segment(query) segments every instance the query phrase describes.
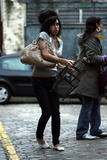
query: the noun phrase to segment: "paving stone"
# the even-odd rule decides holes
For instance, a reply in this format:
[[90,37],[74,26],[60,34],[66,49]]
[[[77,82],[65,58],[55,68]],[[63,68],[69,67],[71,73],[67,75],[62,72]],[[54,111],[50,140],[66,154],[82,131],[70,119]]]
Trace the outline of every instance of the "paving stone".
[[[2,122],[5,129],[15,148],[20,160],[107,160],[107,138],[90,141],[86,140],[82,141],[77,141],[75,137],[75,133],[77,124],[78,117],[80,109],[80,105],[61,105],[60,109],[61,115],[61,135],[60,137],[61,145],[65,147],[65,151],[64,152],[60,152],[53,150],[52,140],[51,133],[51,118],[49,121],[46,127],[45,134],[45,138],[48,142],[50,144],[51,148],[46,150],[42,149],[39,148],[39,146],[36,141],[35,136],[35,132],[37,125],[41,112],[41,110],[38,104],[34,104],[29,103],[31,104],[17,104],[1,105],[0,108],[0,121]],[[107,106],[102,104],[101,108],[102,122],[101,128],[106,131],[107,131]],[[5,151],[2,148],[2,144],[0,147],[0,160],[6,160],[5,153],[4,155]]]
[[6,154],[4,148],[3,149],[1,142],[0,145],[0,160],[6,160]]

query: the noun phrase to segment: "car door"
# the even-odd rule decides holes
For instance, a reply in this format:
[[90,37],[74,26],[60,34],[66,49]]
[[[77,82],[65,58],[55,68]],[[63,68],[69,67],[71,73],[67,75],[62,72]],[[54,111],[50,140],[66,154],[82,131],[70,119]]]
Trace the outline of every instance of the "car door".
[[6,56],[2,61],[2,68],[3,72],[2,77],[4,77],[9,83],[13,92],[14,96],[32,96],[34,95],[31,81],[32,73],[32,67],[29,65],[22,64],[20,61],[20,57],[18,56],[12,55],[14,56]]

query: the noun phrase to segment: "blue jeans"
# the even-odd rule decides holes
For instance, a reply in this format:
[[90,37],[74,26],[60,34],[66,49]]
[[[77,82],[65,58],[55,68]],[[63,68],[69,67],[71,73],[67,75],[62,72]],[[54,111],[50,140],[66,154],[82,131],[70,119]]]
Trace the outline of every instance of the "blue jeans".
[[59,103],[59,96],[55,93],[50,91],[55,80],[55,78],[54,77],[46,78],[39,78],[33,77],[32,79],[32,83],[36,98],[38,99],[39,104],[41,108],[42,113],[39,120],[37,127],[36,136],[39,139],[43,139],[43,134],[47,123],[50,117],[51,117],[51,121],[52,137],[53,141],[52,139],[54,145],[59,144],[60,128],[60,120]]
[[100,134],[101,132],[102,134],[102,130],[100,129],[99,129],[101,122],[100,107],[100,98],[94,98],[83,96],[82,99],[82,106],[79,117],[77,126],[76,135],[77,138],[81,138],[84,134],[88,132],[89,128],[89,123],[90,125],[90,134],[92,135],[96,135],[96,136]]

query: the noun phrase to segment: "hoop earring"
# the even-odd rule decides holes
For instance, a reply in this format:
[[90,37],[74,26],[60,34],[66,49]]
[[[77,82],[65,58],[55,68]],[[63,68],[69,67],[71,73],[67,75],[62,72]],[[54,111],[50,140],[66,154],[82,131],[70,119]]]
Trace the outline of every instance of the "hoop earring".
[[100,27],[97,27],[96,29],[96,33],[97,31],[98,33],[101,31]]

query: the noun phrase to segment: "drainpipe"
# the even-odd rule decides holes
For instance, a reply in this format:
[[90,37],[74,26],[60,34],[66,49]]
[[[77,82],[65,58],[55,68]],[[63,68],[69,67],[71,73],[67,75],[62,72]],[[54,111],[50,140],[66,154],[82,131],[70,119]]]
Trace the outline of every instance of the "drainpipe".
[[82,24],[83,22],[83,10],[81,9],[79,9],[79,23]]

